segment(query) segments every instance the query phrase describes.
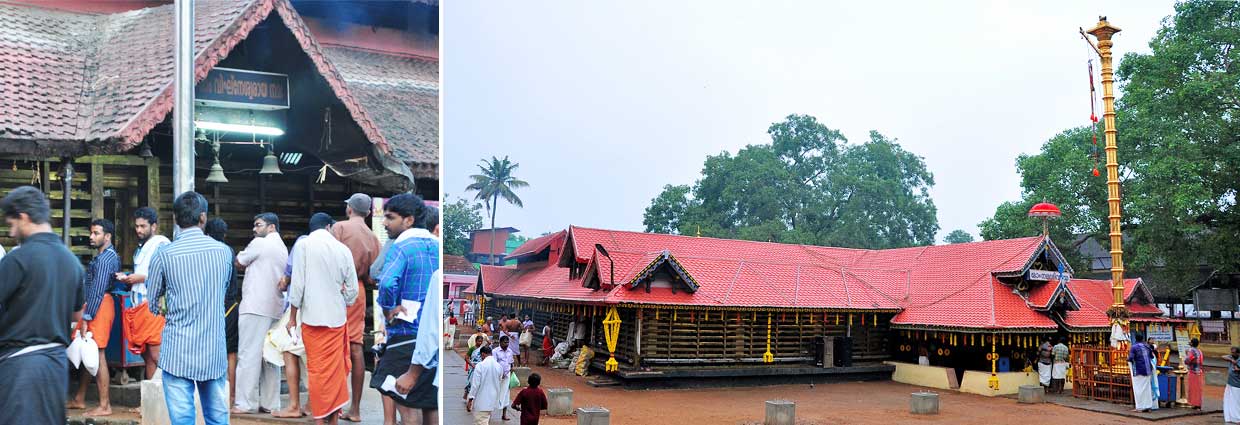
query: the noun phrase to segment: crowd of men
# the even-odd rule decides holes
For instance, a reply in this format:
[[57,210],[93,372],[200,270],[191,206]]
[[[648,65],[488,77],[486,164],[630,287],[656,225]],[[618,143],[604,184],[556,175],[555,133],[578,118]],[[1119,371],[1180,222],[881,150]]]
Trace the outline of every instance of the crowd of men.
[[[384,323],[376,333],[376,364],[369,386],[383,395],[385,423],[437,423],[439,308],[442,298],[437,210],[411,194],[396,195],[385,202],[381,219],[389,240],[384,246],[366,224],[373,200],[367,194],[356,193],[346,201],[346,217],[338,222],[323,212],[310,217],[308,231],[288,250],[281,235],[278,215],[264,212],[253,219],[254,238],[239,254],[224,243],[228,226],[221,218],[208,219],[207,199],[194,191],[178,195],[172,205],[176,235],[170,240],[161,234],[155,209],[139,208],[132,219],[138,244],[132,272],[124,272],[114,245],[116,226],[110,220],[96,219],[90,225],[90,245],[97,253],[85,269],[50,227],[50,203],[39,189],[23,185],[0,200],[0,212],[19,246],[0,258],[0,383],[0,407],[8,408],[3,423],[65,423],[65,408],[83,408],[90,375],[83,368],[75,396],[68,401],[69,363],[65,350],[72,340],[89,335],[98,346],[99,405],[85,413],[88,417],[113,414],[108,391],[109,377],[105,351],[118,310],[128,338],[125,349],[143,357],[146,379],[161,380],[171,424],[194,424],[196,392],[207,424],[226,424],[230,414],[271,414],[278,417],[313,416],[318,424],[360,420],[360,402],[364,388],[363,337],[367,306],[364,288],[375,288]],[[282,409],[280,395],[281,365],[290,390],[289,405]],[[310,406],[301,405],[300,388],[304,376]]]

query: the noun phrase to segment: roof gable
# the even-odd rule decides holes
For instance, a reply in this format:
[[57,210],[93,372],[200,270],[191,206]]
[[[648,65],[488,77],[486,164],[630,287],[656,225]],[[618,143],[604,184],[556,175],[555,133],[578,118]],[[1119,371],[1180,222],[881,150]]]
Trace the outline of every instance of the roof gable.
[[696,281],[666,249],[658,254],[640,271],[625,284],[630,291],[644,284],[646,293],[650,293],[652,284],[659,272],[666,272],[672,279],[671,292],[675,293],[678,286],[688,293],[695,293],[700,286]]

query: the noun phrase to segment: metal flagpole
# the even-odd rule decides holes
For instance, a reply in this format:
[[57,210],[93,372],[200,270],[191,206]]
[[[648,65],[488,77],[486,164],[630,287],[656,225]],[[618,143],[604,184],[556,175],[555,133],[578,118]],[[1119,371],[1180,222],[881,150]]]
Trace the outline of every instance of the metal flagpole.
[[194,190],[194,128],[193,124],[194,80],[194,0],[175,0],[176,19],[175,44],[174,50],[175,68],[173,123],[173,198],[185,192]]

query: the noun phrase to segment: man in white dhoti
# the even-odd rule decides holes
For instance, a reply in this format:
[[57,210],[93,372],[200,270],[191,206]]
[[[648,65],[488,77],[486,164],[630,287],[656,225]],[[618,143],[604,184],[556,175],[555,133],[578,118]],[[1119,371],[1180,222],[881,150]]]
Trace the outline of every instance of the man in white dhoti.
[[1240,423],[1240,362],[1240,347],[1232,347],[1229,355],[1222,357],[1229,362],[1227,384],[1225,388],[1223,400],[1223,418],[1226,423]]
[[1044,387],[1049,387],[1051,383],[1053,368],[1053,347],[1049,336],[1038,349],[1038,362],[1037,366],[1039,375],[1039,382]]
[[493,411],[502,409],[501,398],[507,398],[508,388],[508,381],[502,378],[504,374],[503,367],[494,358],[490,347],[485,345],[478,349],[483,360],[472,369],[470,379],[470,386],[466,410],[473,413],[473,425],[488,425]]
[[1051,390],[1057,394],[1062,394],[1065,384],[1069,363],[1070,351],[1066,344],[1066,337],[1060,336],[1057,344],[1052,348],[1053,358],[1053,363],[1051,381]]
[[1152,373],[1151,360],[1153,356],[1149,346],[1145,342],[1144,335],[1137,333],[1129,351],[1129,364],[1132,375],[1132,389],[1136,412],[1148,412],[1153,408],[1152,383],[1151,385]]

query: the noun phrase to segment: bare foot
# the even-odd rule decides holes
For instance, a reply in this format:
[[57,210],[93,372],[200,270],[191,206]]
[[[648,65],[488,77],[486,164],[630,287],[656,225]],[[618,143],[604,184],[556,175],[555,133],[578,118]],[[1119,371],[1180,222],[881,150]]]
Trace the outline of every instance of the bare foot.
[[298,406],[290,406],[289,408],[271,413],[272,416],[278,418],[299,418],[304,416],[303,411],[302,413]]
[[84,401],[72,400],[65,404],[67,409],[83,409],[86,407]]
[[110,406],[100,406],[84,413],[84,415],[89,417],[96,416],[107,416],[112,415],[112,411]]
[[248,411],[233,407],[230,411],[231,414],[254,414],[255,412]]
[[350,412],[341,415],[340,418],[342,420],[352,422],[360,422],[360,412]]

